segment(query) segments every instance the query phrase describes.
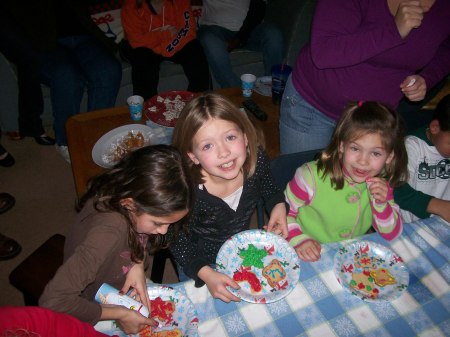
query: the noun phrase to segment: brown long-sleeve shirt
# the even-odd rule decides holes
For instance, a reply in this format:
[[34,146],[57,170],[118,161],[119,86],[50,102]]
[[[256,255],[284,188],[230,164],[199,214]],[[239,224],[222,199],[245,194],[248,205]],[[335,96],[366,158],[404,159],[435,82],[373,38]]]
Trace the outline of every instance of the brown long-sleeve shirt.
[[88,202],[77,217],[67,236],[65,247],[64,263],[58,270],[55,276],[46,287],[38,303],[42,306],[72,315],[83,321],[95,325],[101,317],[101,305],[94,300],[97,291],[103,283],[107,283],[120,290],[125,283],[126,274],[133,265],[130,256],[130,251],[128,245],[127,222],[121,214],[114,212],[100,212],[94,209],[92,202]]

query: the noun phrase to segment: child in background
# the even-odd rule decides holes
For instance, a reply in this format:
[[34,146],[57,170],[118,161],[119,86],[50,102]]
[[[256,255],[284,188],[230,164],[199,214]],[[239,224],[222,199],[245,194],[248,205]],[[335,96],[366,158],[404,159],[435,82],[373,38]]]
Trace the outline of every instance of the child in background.
[[430,124],[417,130],[411,135],[406,138],[406,147],[408,154],[408,162],[409,178],[408,183],[394,190],[394,196],[401,209],[401,215],[404,222],[407,223],[414,221],[420,218],[426,218],[433,214],[438,215],[450,223],[450,95],[447,95],[440,101],[435,110]]
[[38,303],[42,306],[72,315],[81,320],[94,325],[100,320],[115,320],[121,329],[128,334],[137,333],[149,325],[158,325],[154,320],[122,306],[102,304],[95,302],[95,294],[103,283],[107,283],[124,293],[132,289],[130,296],[136,296],[148,309],[150,304],[147,291],[144,269],[148,264],[145,259],[146,247],[155,250],[164,246],[164,235],[172,223],[178,229],[191,206],[193,189],[187,165],[175,148],[164,145],[156,145],[142,148],[132,152],[114,167],[89,181],[87,192],[80,200],[80,211],[74,224],[70,229],[65,244],[64,262],[46,288]]
[[350,104],[344,111],[335,129],[330,143],[316,162],[309,162],[298,168],[293,179],[289,183],[285,192],[290,208],[288,219],[289,234],[288,240],[295,249],[300,258],[306,261],[317,261],[320,257],[321,243],[340,241],[363,235],[373,226],[386,240],[393,240],[402,233],[402,225],[398,206],[394,203],[392,188],[407,179],[407,156],[404,144],[403,130],[397,113],[376,102],[360,102],[356,104]]
[[197,27],[191,6],[190,0],[124,0],[121,10],[121,19],[125,34],[125,38],[121,43],[122,55],[130,62],[132,69],[133,94],[142,96],[146,100],[157,94],[161,62],[168,61],[181,65],[189,82],[187,90],[194,92],[202,92],[208,90],[210,78],[208,63],[200,43],[196,38]]
[[197,288],[206,284],[212,296],[226,302],[240,300],[226,289],[227,285],[238,290],[238,284],[226,275],[216,271],[211,267],[214,263],[218,252],[223,243],[233,235],[249,228],[252,215],[256,207],[258,200],[262,197],[270,216],[266,229],[282,236],[287,237],[287,228],[286,217],[287,209],[283,194],[275,183],[270,170],[268,159],[262,149],[263,141],[246,115],[224,97],[217,94],[207,94],[195,98],[185,106],[175,127],[173,143],[189,161],[192,175],[197,186],[195,203],[189,220],[188,233],[180,233],[176,242],[171,246],[171,250],[179,266],[180,280],[186,275],[195,280]]

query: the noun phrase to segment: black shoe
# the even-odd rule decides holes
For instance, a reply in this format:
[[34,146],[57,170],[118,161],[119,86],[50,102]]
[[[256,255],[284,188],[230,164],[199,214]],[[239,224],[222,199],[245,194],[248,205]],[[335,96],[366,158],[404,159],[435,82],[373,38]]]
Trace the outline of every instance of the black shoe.
[[18,255],[21,251],[21,246],[14,240],[8,237],[7,237],[0,233],[0,260],[6,260],[11,259]]
[[15,203],[15,198],[11,195],[7,193],[0,193],[0,214],[4,213],[13,207]]
[[34,137],[35,141],[40,145],[54,145],[56,140],[48,136],[44,135],[42,136]]
[[10,167],[10,166],[14,165],[15,161],[11,154],[7,153],[6,157],[2,159],[0,159],[0,166],[6,167]]

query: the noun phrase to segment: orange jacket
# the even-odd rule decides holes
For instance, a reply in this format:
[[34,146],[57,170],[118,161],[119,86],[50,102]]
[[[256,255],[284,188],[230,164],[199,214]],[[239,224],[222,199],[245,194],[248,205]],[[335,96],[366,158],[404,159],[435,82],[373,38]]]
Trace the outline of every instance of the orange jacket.
[[[122,24],[125,33],[125,37],[133,48],[144,47],[151,49],[156,53],[168,57],[172,56],[184,47],[190,41],[196,38],[196,25],[189,0],[165,0],[160,15],[154,15],[145,1],[141,8],[137,8],[135,0],[125,0],[121,10],[121,16]],[[176,33],[171,29],[167,29],[169,25],[176,28]]]

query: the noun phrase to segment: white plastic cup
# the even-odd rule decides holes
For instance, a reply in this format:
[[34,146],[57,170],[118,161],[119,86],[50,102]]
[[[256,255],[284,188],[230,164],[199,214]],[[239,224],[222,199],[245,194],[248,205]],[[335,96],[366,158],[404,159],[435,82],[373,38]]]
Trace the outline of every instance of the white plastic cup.
[[253,88],[255,84],[256,78],[256,76],[252,74],[244,74],[242,75],[241,76],[242,88],[242,92],[244,97],[251,97],[251,96],[253,92]]
[[100,303],[107,304],[121,305],[127,308],[138,312],[142,315],[146,317],[150,315],[149,309],[141,303],[126,295],[121,295],[117,289],[106,283],[104,283],[97,292],[95,296],[95,300]]
[[142,96],[136,95],[132,95],[134,96],[130,96],[127,100],[127,103],[129,107],[131,119],[134,121],[140,121],[142,118],[143,104],[144,100]]

